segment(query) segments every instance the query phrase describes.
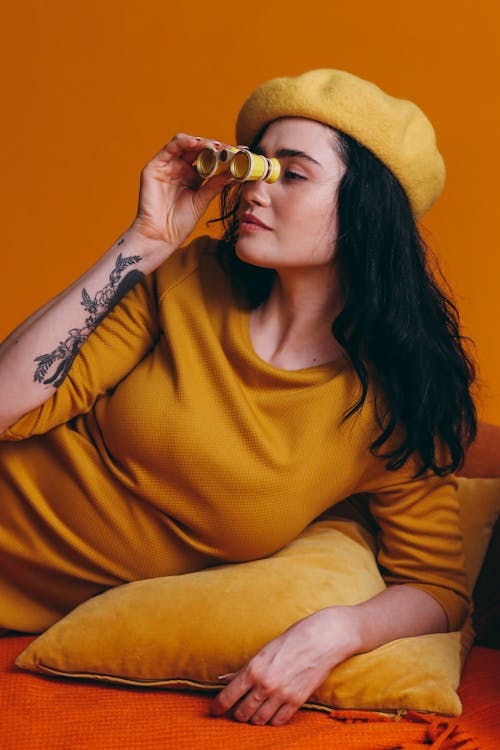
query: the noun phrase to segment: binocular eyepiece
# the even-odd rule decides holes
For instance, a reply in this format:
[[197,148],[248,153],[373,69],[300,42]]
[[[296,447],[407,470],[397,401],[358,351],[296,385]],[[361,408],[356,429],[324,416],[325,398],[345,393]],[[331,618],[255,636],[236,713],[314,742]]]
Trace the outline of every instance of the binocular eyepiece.
[[280,162],[274,158],[270,158],[250,152],[247,148],[239,149],[234,147],[230,147],[220,150],[209,147],[200,152],[195,162],[198,173],[203,179],[225,172],[229,171],[236,180],[243,182],[261,180],[271,183],[275,182],[280,176]]

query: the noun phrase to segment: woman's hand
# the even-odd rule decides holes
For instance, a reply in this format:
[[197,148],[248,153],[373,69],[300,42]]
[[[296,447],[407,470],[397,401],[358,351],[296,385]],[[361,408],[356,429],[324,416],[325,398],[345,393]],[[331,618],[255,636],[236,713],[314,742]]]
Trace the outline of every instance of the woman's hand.
[[157,153],[143,169],[141,174],[138,212],[131,228],[134,232],[150,240],[158,240],[167,244],[172,252],[184,242],[213,199],[232,178],[228,172],[213,177],[203,182],[193,164],[199,152],[206,147],[223,148],[223,144],[185,134],[179,133]]
[[319,611],[296,623],[261,649],[240,671],[223,677],[231,681],[212,701],[211,714],[218,716],[230,710],[236,720],[257,725],[270,724],[276,726],[285,724],[321,683],[325,681],[333,667],[357,651],[358,644],[350,607],[332,607]]
[[237,673],[223,676],[231,681],[213,700],[211,710],[214,715],[220,715],[232,709],[232,716],[239,721],[279,726],[285,724],[327,677],[332,668],[352,655],[367,652],[395,639],[447,631],[447,617],[441,604],[428,593],[413,585],[393,585],[368,600],[353,606],[339,606],[323,609],[295,624],[265,646]]

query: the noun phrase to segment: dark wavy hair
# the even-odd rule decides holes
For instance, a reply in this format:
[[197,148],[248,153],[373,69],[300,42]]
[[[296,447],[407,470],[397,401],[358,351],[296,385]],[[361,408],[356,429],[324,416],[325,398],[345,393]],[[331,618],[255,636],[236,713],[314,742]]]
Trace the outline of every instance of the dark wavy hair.
[[[383,398],[375,400],[380,433],[369,447],[372,454],[387,461],[386,469],[396,471],[413,455],[421,459],[416,477],[429,470],[442,477],[463,466],[465,449],[474,439],[477,427],[476,411],[471,391],[475,378],[475,365],[463,346],[470,341],[460,334],[458,308],[441,287],[448,288],[435,259],[430,267],[428,249],[417,227],[406,193],[390,170],[370,151],[348,135],[336,130],[336,151],[347,168],[339,186],[335,208],[338,212],[338,234],[333,262],[337,264],[344,300],[343,309],[332,324],[332,333],[349,357],[360,383],[360,397],[345,412],[343,422],[360,411],[367,397],[370,378],[376,381],[375,393],[381,389]],[[252,309],[260,305],[269,295],[276,273],[273,269],[257,267],[239,260],[234,250],[238,232],[237,211],[241,194],[241,185],[224,189],[221,199],[221,217],[225,232],[217,251],[220,262],[229,274],[236,294]],[[261,132],[251,147],[260,141]]]

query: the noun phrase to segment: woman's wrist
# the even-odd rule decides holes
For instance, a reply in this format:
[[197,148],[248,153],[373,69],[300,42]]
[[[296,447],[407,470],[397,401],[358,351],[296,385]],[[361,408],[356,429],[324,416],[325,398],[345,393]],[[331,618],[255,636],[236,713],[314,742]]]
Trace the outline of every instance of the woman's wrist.
[[175,251],[177,247],[163,239],[158,238],[148,235],[147,231],[138,223],[134,221],[131,225],[119,238],[118,243],[127,254],[132,253],[141,257],[141,270],[145,273],[149,273],[153,271]]
[[363,649],[362,638],[361,618],[359,613],[354,606],[333,606],[322,610],[316,614],[321,617],[324,617],[330,623],[327,626],[329,632],[328,639],[331,644],[331,660],[333,666],[343,661],[356,654],[361,653]]

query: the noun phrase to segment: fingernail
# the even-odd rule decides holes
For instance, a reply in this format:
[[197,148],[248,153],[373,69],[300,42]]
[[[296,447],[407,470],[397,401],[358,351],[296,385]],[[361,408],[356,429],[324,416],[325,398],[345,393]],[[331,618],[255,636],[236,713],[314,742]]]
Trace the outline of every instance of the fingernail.
[[226,679],[231,676],[231,673],[226,674],[220,675],[216,678],[219,680],[224,679]]

